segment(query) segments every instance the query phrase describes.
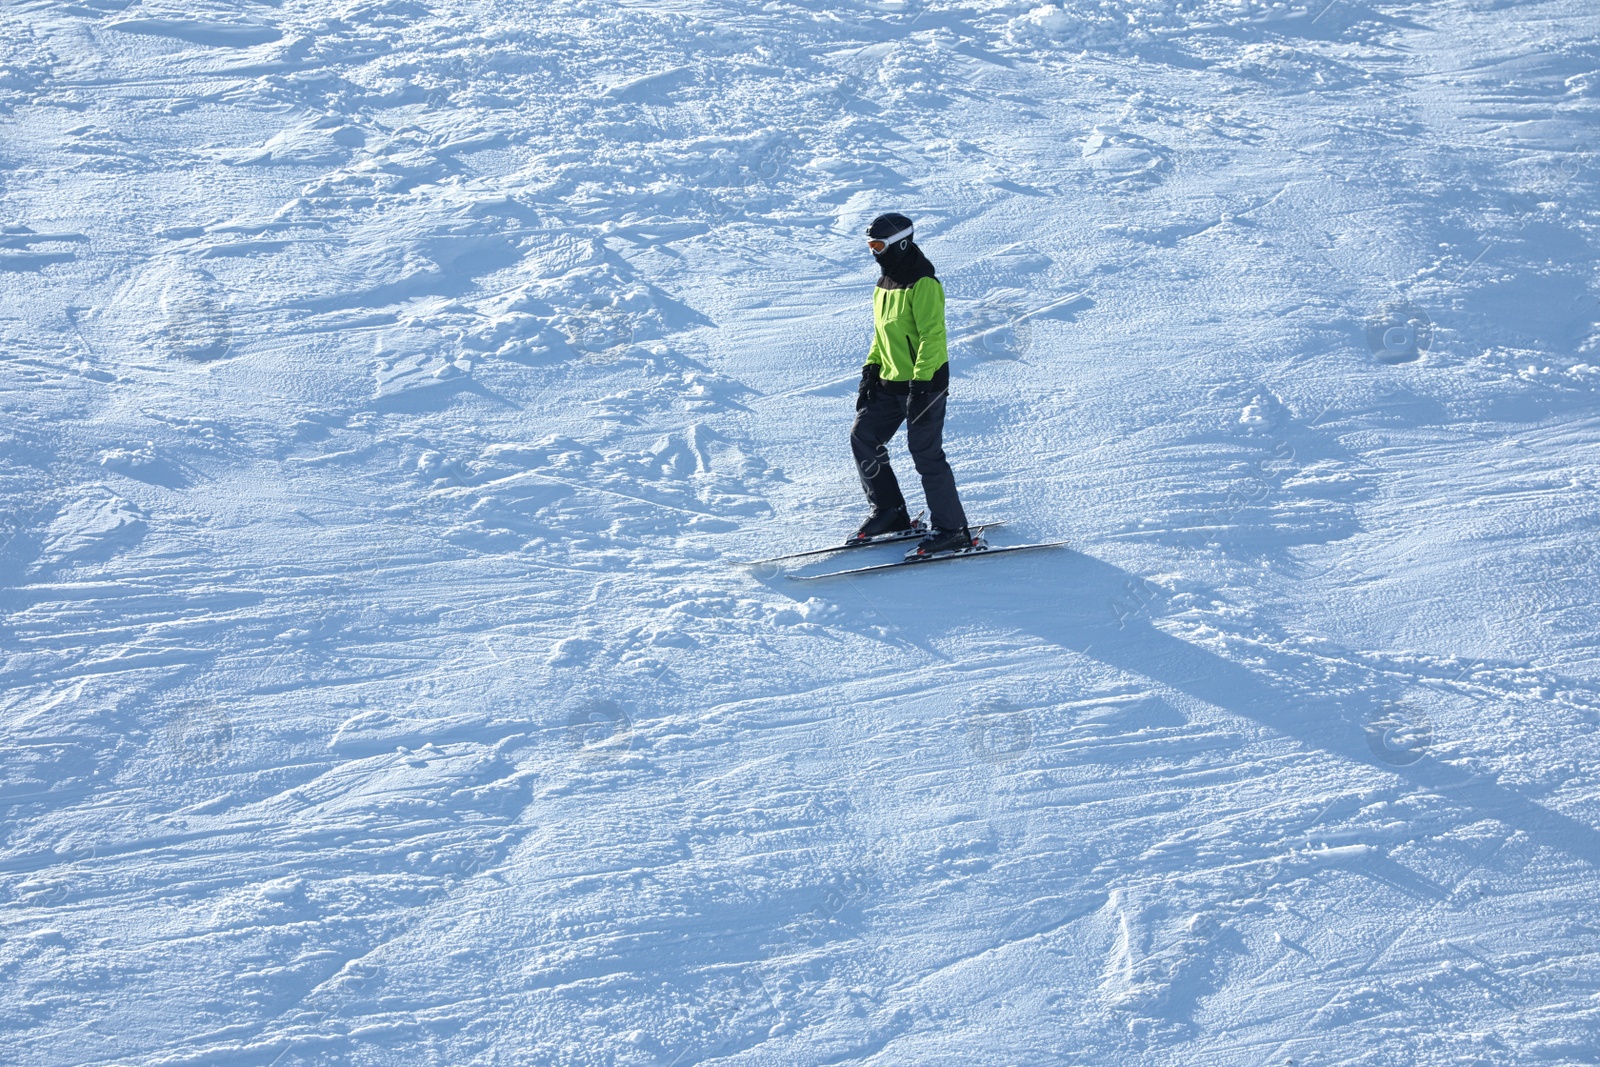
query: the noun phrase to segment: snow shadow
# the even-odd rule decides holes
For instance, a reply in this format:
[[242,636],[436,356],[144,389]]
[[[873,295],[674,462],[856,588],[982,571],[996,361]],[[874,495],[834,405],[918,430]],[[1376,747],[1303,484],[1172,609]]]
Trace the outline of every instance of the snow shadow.
[[[1020,631],[1130,674],[1142,676],[1271,729],[1302,744],[1396,776],[1417,787],[1454,796],[1481,813],[1600,870],[1600,830],[1548,808],[1492,780],[1445,763],[1426,752],[1404,766],[1372,749],[1362,715],[1381,699],[1348,651],[1330,647],[1323,650],[1328,659],[1350,661],[1349,677],[1322,678],[1315,689],[1263,675],[1160,630],[1146,616],[1115,612],[1110,606],[1126,598],[1127,590],[1150,585],[1144,578],[1077,551],[1061,550],[1048,554],[938,566],[970,569],[963,573],[889,575],[870,586],[855,584],[880,615],[896,620],[900,636],[928,649],[963,619],[982,619],[987,629]],[[1366,694],[1351,699],[1338,693]]]

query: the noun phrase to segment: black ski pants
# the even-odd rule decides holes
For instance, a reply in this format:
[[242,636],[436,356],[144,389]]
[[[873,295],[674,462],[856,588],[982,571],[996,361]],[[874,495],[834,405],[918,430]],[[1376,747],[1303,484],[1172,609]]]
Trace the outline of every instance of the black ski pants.
[[942,444],[946,407],[947,373],[939,373],[934,393],[926,399],[890,391],[883,383],[875,384],[858,410],[851,434],[851,446],[862,485],[874,512],[906,506],[885,446],[903,424],[907,422],[907,444],[923,487],[932,525],[944,530],[961,529],[968,524]]

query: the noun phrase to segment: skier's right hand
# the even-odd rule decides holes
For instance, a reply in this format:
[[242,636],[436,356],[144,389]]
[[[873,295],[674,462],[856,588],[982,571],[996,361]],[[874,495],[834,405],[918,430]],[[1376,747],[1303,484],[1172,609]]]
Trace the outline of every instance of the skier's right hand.
[[867,407],[875,396],[877,384],[880,377],[880,371],[877,364],[866,364],[863,368],[857,396],[856,411],[862,411]]

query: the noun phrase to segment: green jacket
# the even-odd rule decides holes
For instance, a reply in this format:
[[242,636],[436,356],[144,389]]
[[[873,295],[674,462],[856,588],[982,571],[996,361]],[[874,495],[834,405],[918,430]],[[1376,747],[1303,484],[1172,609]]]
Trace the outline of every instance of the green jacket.
[[874,336],[866,363],[879,366],[882,380],[895,382],[928,381],[948,360],[944,290],[935,277],[923,277],[908,289],[874,288]]

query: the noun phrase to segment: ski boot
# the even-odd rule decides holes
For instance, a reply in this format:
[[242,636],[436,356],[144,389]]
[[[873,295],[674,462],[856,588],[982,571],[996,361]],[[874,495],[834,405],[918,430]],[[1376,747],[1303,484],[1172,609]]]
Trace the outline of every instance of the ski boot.
[[859,544],[879,540],[892,540],[907,537],[923,529],[920,516],[913,520],[902,505],[898,508],[875,512],[864,521],[855,533],[846,540],[847,545]]
[[982,545],[981,539],[972,535],[968,527],[946,530],[935,527],[914,547],[905,554],[905,559],[909,561],[969,551]]

